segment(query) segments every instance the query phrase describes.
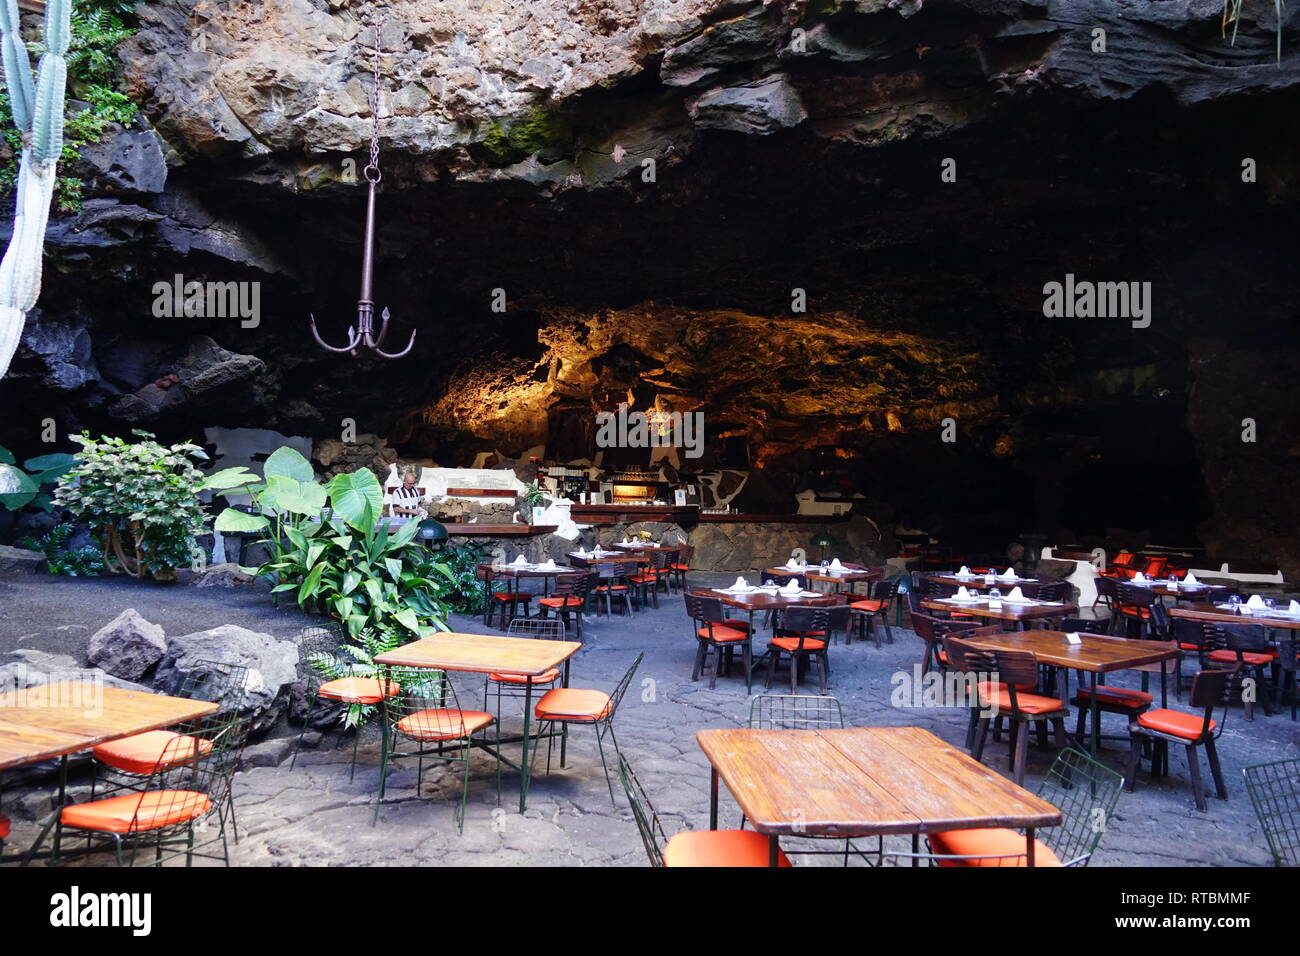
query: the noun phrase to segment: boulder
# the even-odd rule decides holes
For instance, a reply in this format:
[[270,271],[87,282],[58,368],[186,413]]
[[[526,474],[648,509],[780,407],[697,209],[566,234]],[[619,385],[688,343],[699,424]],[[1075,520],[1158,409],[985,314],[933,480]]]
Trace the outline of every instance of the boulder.
[[117,677],[135,681],[144,676],[164,655],[167,645],[163,628],[146,620],[134,608],[128,608],[92,636],[87,649],[87,662]]
[[221,587],[226,588],[253,585],[256,580],[255,576],[244,571],[237,563],[227,562],[210,566],[198,573],[193,582],[196,587],[205,588]]
[[754,83],[710,91],[698,99],[690,109],[691,120],[700,128],[725,130],[748,134],[768,134],[800,124],[807,116],[798,94],[784,76],[776,75]]
[[204,671],[204,660],[241,665],[248,669],[242,713],[254,715],[253,731],[265,731],[276,722],[288,703],[290,686],[297,680],[298,648],[292,641],[280,641],[270,635],[228,624],[169,639],[166,652],[155,673],[154,686],[164,693],[175,693],[189,674]]
[[33,649],[21,649],[10,652],[18,661],[0,665],[0,693],[12,690],[71,680],[96,683],[111,687],[148,693],[152,692],[150,687],[113,676],[96,667],[84,667],[74,658],[68,655],[54,654]]
[[0,545],[0,576],[27,574],[37,574],[46,571],[47,559],[43,553],[4,545]]

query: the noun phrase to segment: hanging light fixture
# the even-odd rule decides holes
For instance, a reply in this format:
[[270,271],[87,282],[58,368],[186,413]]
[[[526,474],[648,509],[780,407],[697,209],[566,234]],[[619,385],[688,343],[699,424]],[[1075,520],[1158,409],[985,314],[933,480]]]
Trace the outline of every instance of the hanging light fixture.
[[390,318],[389,309],[383,308],[377,334],[374,325],[374,305],[372,294],[374,236],[377,187],[382,178],[379,162],[379,131],[381,47],[381,33],[383,22],[382,15],[375,23],[374,63],[373,68],[374,83],[370,99],[373,122],[370,149],[370,160],[363,173],[369,185],[366,214],[360,296],[357,306],[357,324],[348,328],[348,343],[342,347],[332,347],[319,336],[313,314],[310,318],[312,335],[320,346],[331,352],[357,354],[362,345],[384,359],[396,359],[407,355],[413,347],[415,336],[414,329],[406,348],[400,352],[389,353],[382,350]]

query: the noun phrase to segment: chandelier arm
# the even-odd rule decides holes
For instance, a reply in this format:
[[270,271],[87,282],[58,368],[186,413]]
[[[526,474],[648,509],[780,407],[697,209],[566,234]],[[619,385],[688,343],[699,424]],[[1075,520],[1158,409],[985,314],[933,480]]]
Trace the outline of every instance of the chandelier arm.
[[345,353],[352,352],[360,341],[360,338],[353,327],[349,327],[349,344],[341,348],[331,346],[324,341],[319,334],[317,328],[314,318],[314,314],[310,314],[310,326],[312,334],[316,342],[323,348],[329,351],[337,353]]
[[412,350],[415,340],[417,330],[412,330],[411,337],[406,348],[402,351],[397,353],[387,353],[378,347],[373,348],[374,353],[386,359],[397,359],[405,356]]

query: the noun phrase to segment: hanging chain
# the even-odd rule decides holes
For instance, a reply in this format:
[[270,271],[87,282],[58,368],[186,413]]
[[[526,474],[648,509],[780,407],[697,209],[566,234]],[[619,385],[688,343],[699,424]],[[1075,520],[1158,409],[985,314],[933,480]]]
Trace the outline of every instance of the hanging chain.
[[362,172],[369,183],[378,183],[383,178],[379,166],[380,126],[381,42],[381,34],[384,18],[381,14],[374,27],[373,85],[370,100],[373,121],[370,148],[370,161]]

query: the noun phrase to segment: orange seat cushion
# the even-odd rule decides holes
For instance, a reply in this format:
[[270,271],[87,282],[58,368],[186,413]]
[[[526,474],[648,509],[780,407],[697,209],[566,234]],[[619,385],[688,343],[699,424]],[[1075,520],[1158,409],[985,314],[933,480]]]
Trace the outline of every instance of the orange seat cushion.
[[1150,618],[1150,609],[1146,607],[1141,607],[1122,605],[1119,608],[1120,614],[1131,617],[1139,617],[1144,620]]
[[641,572],[630,577],[629,580],[638,583],[652,583],[657,581],[658,576],[657,572],[648,571],[646,572]]
[[608,716],[612,707],[612,703],[608,695],[598,690],[570,688],[556,688],[547,692],[538,702],[535,709],[535,716],[541,720],[568,720],[593,722]]
[[0,816],[0,840],[6,839],[10,832],[10,822],[7,817]]
[[[936,860],[940,866],[959,867],[967,866],[1006,867],[1027,867],[1026,837],[1017,831],[1001,828],[946,831],[929,834],[928,839],[934,853],[976,857],[975,859],[953,860]],[[1059,867],[1063,865],[1055,853],[1039,840],[1035,840],[1034,866]],[[980,858],[983,853],[989,856]]]
[[[1153,701],[1153,694],[1143,691],[1102,685],[1097,688],[1096,697],[1099,704],[1135,709],[1149,706]],[[1091,688],[1079,688],[1076,693],[1075,702],[1090,705],[1093,694]]]
[[702,639],[711,639],[716,643],[727,643],[747,640],[750,636],[747,632],[738,630],[722,625],[713,625],[711,635],[708,626],[697,629],[697,636]]
[[571,595],[560,597],[547,597],[539,600],[539,604],[551,608],[577,607],[583,605],[583,598]]
[[1200,645],[1184,642],[1180,642],[1178,646],[1180,650],[1191,651],[1196,651],[1200,650]]
[[1145,712],[1137,717],[1137,723],[1143,727],[1189,740],[1197,740],[1201,738],[1203,729],[1212,733],[1217,726],[1215,721],[1211,720],[1205,729],[1203,716],[1162,708]]
[[515,601],[522,602],[526,602],[532,600],[533,594],[528,592],[494,592],[493,596],[496,601],[509,602]]
[[[769,867],[769,841],[767,837],[750,830],[699,830],[679,832],[669,839],[663,850],[663,863],[667,867]],[[778,850],[778,865],[782,867],[793,866],[785,854]]]
[[[1241,659],[1245,664],[1253,666],[1261,666],[1266,665],[1278,659],[1279,655],[1275,650],[1267,652],[1241,652]],[[1237,662],[1237,652],[1225,649],[1211,651],[1208,656],[1209,661],[1232,663]]]
[[66,827],[122,834],[151,831],[197,818],[208,812],[213,805],[207,795],[195,791],[165,790],[136,793],[78,804],[64,808],[61,813],[61,823]]
[[95,759],[117,770],[134,774],[147,775],[153,773],[164,759],[171,765],[193,759],[198,754],[205,754],[212,749],[212,741],[186,736],[172,731],[155,730],[107,742],[94,747],[92,752]]
[[613,591],[627,591],[627,585],[600,585],[595,588],[595,591],[602,593]]
[[[489,675],[489,680],[501,683],[524,685],[529,682],[529,677],[520,675],[493,673]],[[533,685],[550,683],[558,678],[560,671],[556,668],[545,670],[541,675],[531,678]]]
[[[1067,707],[1064,701],[1027,692],[1023,692],[1017,687],[1016,703],[1020,712],[1034,715],[1054,712],[1063,710]],[[978,696],[986,705],[993,704],[1000,711],[1010,712],[1012,708],[1011,698],[1003,683],[982,682],[977,685]]]
[[772,645],[787,651],[793,651],[797,650],[812,651],[820,650],[826,647],[825,640],[810,638],[804,638],[801,646],[799,637],[777,637],[770,641]]
[[354,704],[377,704],[387,696],[391,697],[400,692],[400,686],[394,682],[382,682],[379,678],[348,677],[329,681],[321,685],[318,691],[319,696],[329,699]]
[[673,570],[685,572],[690,570],[689,565],[680,563],[670,564],[670,568]]
[[937,656],[939,661],[946,664],[948,661],[948,656],[945,650],[939,649],[937,652]]
[[494,718],[488,712],[460,710],[449,708],[435,708],[417,711],[399,720],[396,725],[399,731],[409,737],[420,740],[446,740],[463,738],[492,723]]
[[853,609],[872,613],[880,611],[884,605],[885,601],[877,599],[867,599],[861,601],[855,602],[848,605]]

